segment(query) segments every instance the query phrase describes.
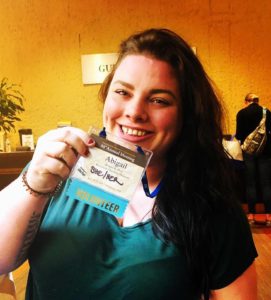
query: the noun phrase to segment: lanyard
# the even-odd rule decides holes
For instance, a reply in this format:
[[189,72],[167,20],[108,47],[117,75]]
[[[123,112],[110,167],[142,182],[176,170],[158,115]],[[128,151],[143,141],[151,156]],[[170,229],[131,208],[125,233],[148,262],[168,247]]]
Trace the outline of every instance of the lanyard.
[[[151,192],[150,193],[147,177],[146,172],[144,172],[144,174],[141,180],[142,182],[143,188],[145,193],[147,197],[152,198],[156,197],[161,188],[163,184],[163,180],[160,181],[160,182],[155,189]],[[106,130],[104,126],[101,132],[100,130],[99,136],[105,138],[106,138]],[[137,145],[137,151],[141,154],[145,155],[145,154],[141,147]]]
[[[163,184],[163,180],[161,180],[157,187],[152,191],[154,192],[150,192],[146,172],[144,172],[144,174],[141,180],[142,182],[143,188],[145,193],[147,197],[153,198],[156,197],[161,188]],[[137,151],[140,153],[144,155],[144,152],[140,146],[137,146]]]
[[154,190],[150,193],[149,188],[146,172],[145,172],[143,176],[141,181],[142,181],[143,188],[145,193],[147,197],[153,198],[156,197],[161,188],[163,184],[163,180],[160,181],[160,182]]
[[103,129],[100,131],[99,136],[103,138],[106,138],[106,130],[104,126]]

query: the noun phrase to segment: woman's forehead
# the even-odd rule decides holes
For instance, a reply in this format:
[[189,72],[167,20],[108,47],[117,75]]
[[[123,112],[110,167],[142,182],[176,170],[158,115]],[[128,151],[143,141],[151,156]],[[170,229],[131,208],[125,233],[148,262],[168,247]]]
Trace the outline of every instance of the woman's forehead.
[[129,81],[133,82],[139,80],[139,79],[144,80],[143,79],[153,83],[154,84],[156,83],[165,87],[176,88],[179,84],[176,74],[170,64],[162,60],[157,59],[152,57],[148,55],[128,55],[122,60],[116,69],[113,78],[112,82],[120,79],[124,81]]

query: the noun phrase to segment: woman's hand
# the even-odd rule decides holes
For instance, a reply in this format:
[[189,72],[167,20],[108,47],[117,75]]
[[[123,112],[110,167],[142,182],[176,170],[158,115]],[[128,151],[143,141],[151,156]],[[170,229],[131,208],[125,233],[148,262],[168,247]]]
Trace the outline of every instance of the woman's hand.
[[88,148],[94,145],[94,142],[87,133],[80,129],[72,127],[66,127],[49,131],[38,139],[37,146],[28,170],[26,179],[31,188],[39,192],[45,193],[53,191],[60,181],[68,177],[72,168],[76,162],[78,155],[86,156],[90,153]]

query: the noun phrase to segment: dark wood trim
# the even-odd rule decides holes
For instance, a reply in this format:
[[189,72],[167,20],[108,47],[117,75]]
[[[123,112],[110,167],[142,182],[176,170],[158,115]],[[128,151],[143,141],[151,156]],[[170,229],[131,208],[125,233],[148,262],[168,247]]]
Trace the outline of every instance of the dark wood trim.
[[29,162],[32,158],[33,154],[33,151],[26,151],[22,152],[11,152],[9,153],[5,152],[1,152],[0,155],[0,190],[2,189],[19,176],[23,169]]

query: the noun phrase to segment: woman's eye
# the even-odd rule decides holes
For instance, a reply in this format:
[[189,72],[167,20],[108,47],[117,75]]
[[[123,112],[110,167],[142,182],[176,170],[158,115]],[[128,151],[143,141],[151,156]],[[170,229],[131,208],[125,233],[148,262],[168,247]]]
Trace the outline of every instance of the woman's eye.
[[115,89],[115,93],[119,94],[120,95],[126,96],[128,94],[125,90],[121,89],[117,89],[116,91]]
[[149,100],[151,101],[151,102],[156,104],[165,105],[169,105],[169,101],[167,99],[161,98],[153,98]]

